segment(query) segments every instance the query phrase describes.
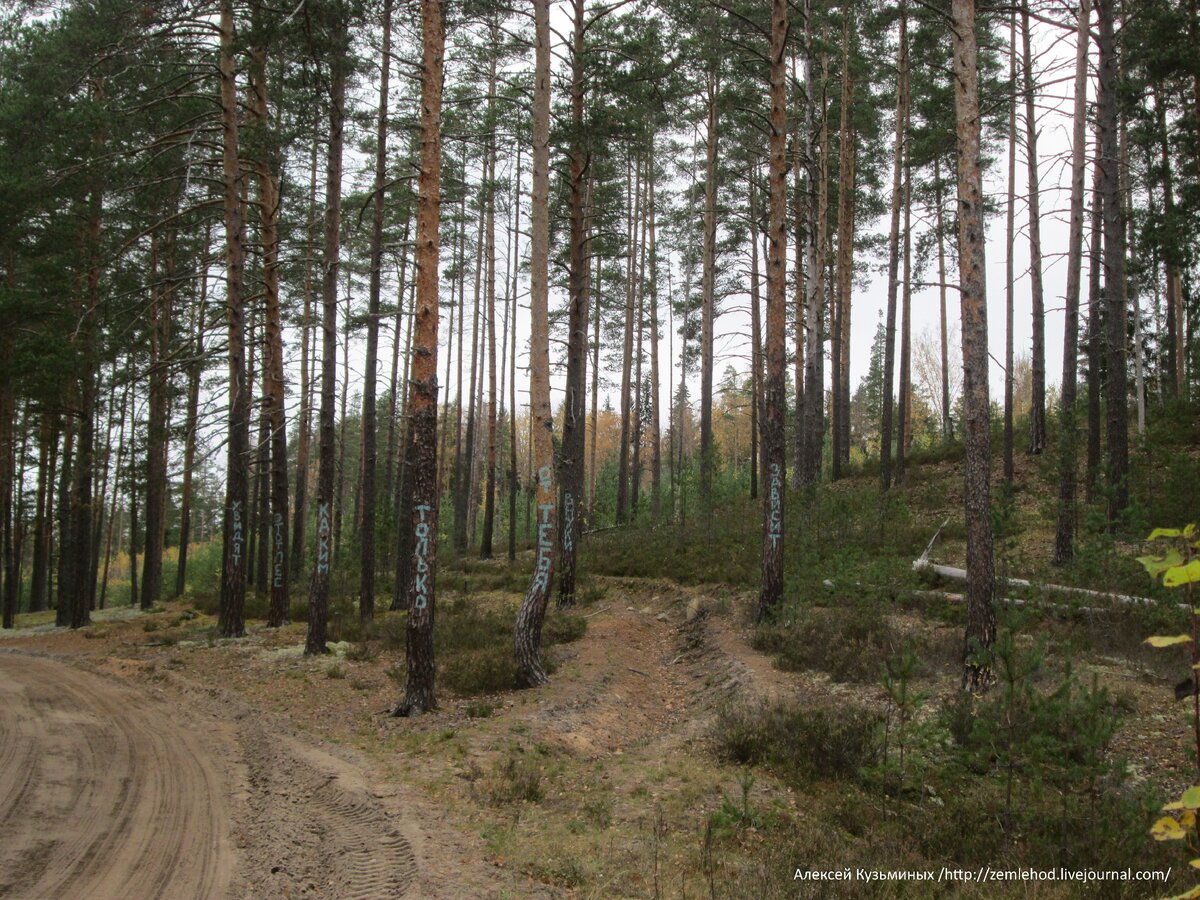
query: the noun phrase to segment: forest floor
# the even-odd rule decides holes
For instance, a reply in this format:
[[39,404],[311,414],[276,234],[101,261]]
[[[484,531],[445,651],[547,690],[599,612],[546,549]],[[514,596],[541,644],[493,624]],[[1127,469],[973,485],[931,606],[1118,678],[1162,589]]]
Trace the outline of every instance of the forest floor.
[[[930,885],[792,884],[794,870],[862,866],[885,871],[1020,863],[1020,834],[993,845],[996,858],[960,858],[974,809],[947,796],[935,771],[916,774],[917,787],[882,791],[880,783],[817,777],[798,783],[767,766],[738,764],[720,749],[724,716],[783,702],[840,715],[864,707],[888,715],[889,698],[878,678],[838,679],[819,665],[783,672],[774,654],[755,650],[752,588],[650,578],[592,575],[577,613],[587,631],[548,650],[556,668],[549,686],[531,691],[458,692],[443,684],[438,711],[411,720],[390,717],[403,678],[403,613],[384,613],[325,658],[302,657],[303,623],[272,630],[253,622],[245,640],[214,640],[214,618],[176,601],[141,615],[117,614],[75,633],[46,626],[19,628],[0,641],[0,797],[16,797],[0,811],[0,896],[328,897],[753,897],[932,896],[992,897],[1163,896],[1165,885]],[[1189,783],[1189,707],[1172,699],[1180,660],[1140,647],[1149,624],[1117,614],[1039,620],[1034,629],[1070,651],[1080,680],[1104,686],[1124,713],[1107,753],[1124,761],[1121,792],[1167,798]],[[921,648],[923,665],[912,686],[926,694],[921,719],[951,706],[957,693],[962,631],[953,603],[922,603],[912,590],[879,598],[881,622]],[[523,553],[516,564],[472,561],[447,578],[439,594],[439,628],[454,629],[464,608],[491,610],[507,622],[530,562]],[[1125,854],[1153,869],[1175,863],[1174,888],[1187,857],[1167,855],[1146,836],[1152,809]],[[923,545],[948,503],[937,503],[914,528],[913,546]],[[935,557],[952,564],[962,549],[951,534]],[[955,487],[948,465],[926,473],[929,481]],[[815,600],[816,614],[839,617],[837,602]],[[481,666],[490,657],[464,653],[467,666]]]

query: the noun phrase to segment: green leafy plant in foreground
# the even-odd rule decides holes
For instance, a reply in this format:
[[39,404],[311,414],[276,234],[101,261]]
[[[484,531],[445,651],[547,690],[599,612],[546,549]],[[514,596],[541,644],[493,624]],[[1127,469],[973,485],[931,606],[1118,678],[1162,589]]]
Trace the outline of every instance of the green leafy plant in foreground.
[[[1192,585],[1200,581],[1200,559],[1196,559],[1196,551],[1200,549],[1200,532],[1194,522],[1181,529],[1154,528],[1147,540],[1163,551],[1159,554],[1139,557],[1139,561],[1154,580],[1161,577],[1164,587],[1185,588],[1187,605],[1191,612],[1192,634],[1158,635],[1147,638],[1145,643],[1160,648],[1186,645],[1190,651],[1191,676],[1176,689],[1191,693],[1193,704],[1193,725],[1197,766],[1200,770],[1200,691],[1197,687],[1197,680],[1200,676],[1200,610],[1195,605]],[[1200,808],[1200,786],[1192,786],[1181,797],[1163,808],[1164,815],[1154,823],[1150,832],[1156,841],[1185,841],[1193,855],[1200,854],[1200,827],[1197,820],[1197,812]],[[1200,885],[1172,899],[1200,898]],[[1190,861],[1192,868],[1200,868],[1200,856]]]

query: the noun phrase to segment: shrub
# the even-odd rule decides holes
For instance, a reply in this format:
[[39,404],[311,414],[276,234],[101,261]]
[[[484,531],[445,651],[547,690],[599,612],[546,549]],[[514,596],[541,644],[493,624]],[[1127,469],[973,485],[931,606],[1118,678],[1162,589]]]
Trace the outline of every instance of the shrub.
[[[889,622],[880,605],[859,600],[846,608],[827,611],[793,607],[776,618],[775,622],[759,626],[752,637],[752,646],[761,651],[775,654],[775,666],[786,671],[818,670],[828,672],[836,681],[855,682],[871,682],[878,678],[881,662],[899,650],[901,639]],[[795,617],[788,620],[788,611]]]
[[782,702],[748,707],[728,707],[719,712],[715,733],[718,755],[727,760],[745,765],[764,765],[789,782],[801,783],[817,779],[857,779],[862,768],[876,762],[879,757],[882,715],[865,709],[851,706],[835,710],[819,707],[806,708],[793,703]]

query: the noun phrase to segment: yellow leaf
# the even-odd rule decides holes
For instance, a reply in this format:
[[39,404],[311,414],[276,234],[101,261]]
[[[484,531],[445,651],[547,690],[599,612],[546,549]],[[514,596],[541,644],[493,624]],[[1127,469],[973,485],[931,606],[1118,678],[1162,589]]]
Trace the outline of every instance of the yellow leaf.
[[1181,802],[1186,809],[1191,810],[1200,809],[1200,786],[1193,786],[1184,792],[1181,798]]
[[1190,523],[1184,528],[1182,533],[1184,537],[1189,539],[1195,537],[1198,531],[1196,523]]
[[1171,550],[1163,556],[1154,556],[1150,555],[1138,557],[1137,560],[1152,578],[1156,578],[1169,568],[1183,564],[1183,559],[1178,550]]
[[1153,636],[1146,639],[1144,643],[1156,648],[1163,648],[1189,642],[1192,640],[1190,636],[1182,634],[1174,636]]
[[1163,586],[1168,587],[1175,587],[1190,583],[1200,582],[1200,558],[1182,566],[1177,566],[1167,569],[1163,577]]
[[1182,801],[1174,801],[1167,804],[1162,807],[1162,811],[1166,812],[1183,810],[1184,808]]
[[1181,827],[1190,829],[1194,827],[1196,823],[1196,810],[1187,809],[1179,819]]
[[1179,537],[1182,533],[1180,529],[1168,528],[1155,528],[1147,538],[1149,542],[1161,538]]
[[1189,862],[1189,865],[1194,868],[1200,869],[1200,858],[1194,859]]
[[1151,835],[1157,841],[1180,840],[1186,838],[1188,833],[1174,817],[1166,816],[1159,819],[1151,828]]

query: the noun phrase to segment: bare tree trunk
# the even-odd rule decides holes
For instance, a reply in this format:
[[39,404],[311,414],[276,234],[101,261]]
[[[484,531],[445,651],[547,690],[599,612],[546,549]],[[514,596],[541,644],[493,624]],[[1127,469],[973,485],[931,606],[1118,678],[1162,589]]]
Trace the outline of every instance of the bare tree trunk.
[[308,624],[305,645],[305,655],[320,655],[326,653],[328,609],[332,562],[334,485],[337,447],[335,421],[338,294],[344,129],[347,69],[346,24],[340,15],[332,33],[333,46],[330,55],[330,100],[323,257],[321,394],[319,417],[319,453],[317,495],[317,551],[310,585]]
[[1065,308],[1063,364],[1060,418],[1059,500],[1054,561],[1062,566],[1072,560],[1075,527],[1077,432],[1075,413],[1078,378],[1079,315],[1083,246],[1086,151],[1088,51],[1091,0],[1081,0],[1077,20],[1070,210],[1070,227]]
[[1005,482],[1011,486],[1014,479],[1014,387],[1015,383],[1014,360],[1015,265],[1014,260],[1016,234],[1015,229],[1016,126],[1016,14],[1013,10],[1010,14],[1009,43],[1009,88],[1014,99],[1009,108],[1008,131],[1008,171],[1006,217],[1006,314],[1004,379],[1003,472]]
[[942,186],[940,170],[940,156],[935,161],[934,183],[935,189],[935,225],[937,237],[939,288],[942,410],[942,432],[943,440],[950,440],[953,436],[953,432],[949,378],[949,348],[947,302],[947,281]]
[[[822,69],[820,126],[817,140],[820,158],[819,165],[814,166],[811,153],[808,166],[809,198],[806,294],[805,449],[804,467],[801,478],[803,484],[811,486],[819,482],[825,434],[824,345],[825,250],[827,241],[828,185],[828,108],[825,90],[828,66],[828,56],[822,56]],[[805,0],[805,83],[809,98],[808,109],[813,106],[811,0]],[[811,122],[807,129],[811,136]]]
[[392,0],[384,0],[382,25],[383,37],[380,59],[379,103],[377,120],[370,262],[366,356],[362,400],[361,435],[360,440],[361,498],[359,532],[360,552],[359,612],[361,621],[370,621],[374,618],[375,590],[376,480],[377,476],[376,399],[377,364],[382,271],[382,251],[387,155],[388,111],[391,51]]
[[593,528],[596,523],[596,492],[597,470],[599,364],[601,316],[603,299],[602,288],[602,259],[597,255],[595,269],[595,286],[593,291],[594,301],[591,385],[591,441],[589,471],[589,496],[588,519]]
[[[1167,383],[1171,397],[1183,397],[1185,389],[1185,372],[1186,352],[1184,318],[1184,309],[1179,268],[1178,252],[1170,241],[1165,248],[1166,305]],[[1157,85],[1153,90],[1158,132],[1157,136],[1161,155],[1161,170],[1164,219],[1168,224],[1175,221],[1175,202],[1171,161],[1169,150],[1165,101]]]
[[533,687],[546,683],[547,676],[540,658],[541,633],[553,578],[557,517],[553,449],[553,413],[550,402],[548,313],[549,263],[549,172],[550,68],[549,0],[534,0],[535,32],[535,67],[532,123],[531,254],[531,333],[530,343],[532,459],[537,467],[538,533],[536,559],[530,585],[519,609],[515,629],[514,650],[518,686]]
[[963,656],[963,689],[982,690],[993,680],[989,664],[978,655],[987,651],[995,641],[994,573],[990,503],[990,449],[985,248],[980,137],[981,131],[974,0],[952,0],[953,58],[958,159],[959,252],[964,378],[965,441],[966,445],[964,502],[967,533],[967,617]]
[[655,141],[652,136],[648,163],[649,251],[649,263],[650,269],[649,282],[650,296],[649,313],[651,334],[650,387],[651,493],[651,521],[657,523],[661,515],[661,437],[658,298],[657,286],[658,276],[656,242],[656,197],[655,193],[656,177]]
[[757,615],[760,620],[781,602],[783,594],[784,511],[786,491],[785,403],[786,353],[786,241],[785,221],[787,200],[786,121],[787,90],[785,56],[788,21],[788,0],[772,0],[770,39],[770,124],[768,190],[768,230],[766,344],[767,371],[764,387],[764,418],[763,435],[767,497],[763,512],[763,554],[761,587]]
[[244,222],[240,199],[242,178],[239,165],[236,75],[234,52],[234,17],[232,0],[221,0],[220,63],[223,136],[223,168],[226,241],[226,316],[228,328],[229,383],[228,455],[223,535],[224,539],[222,588],[217,632],[224,637],[239,637],[245,635],[244,608],[248,557],[245,551],[245,517],[248,502],[249,424],[249,402],[246,382],[244,324]]
[[300,402],[296,472],[295,507],[293,519],[290,578],[299,579],[303,567],[312,425],[312,387],[314,379],[310,370],[309,342],[312,331],[313,279],[313,259],[315,244],[315,225],[317,170],[317,141],[314,135],[311,151],[307,233],[304,269],[303,307],[301,351]]
[[[46,609],[48,598],[49,551],[50,524],[52,520],[49,507],[53,477],[51,462],[52,446],[57,440],[52,427],[52,416],[48,413],[43,413],[40,418],[38,445],[38,469],[35,504],[29,612],[37,612]],[[118,473],[120,468],[118,459]]]
[[441,165],[441,125],[444,34],[441,0],[422,0],[422,62],[421,135],[416,266],[417,276],[416,322],[410,380],[410,452],[412,456],[413,507],[410,525],[414,536],[411,575],[406,592],[410,599],[406,633],[407,677],[405,696],[394,713],[407,716],[433,710],[437,705],[434,689],[435,668],[433,638],[437,544],[438,497],[436,447],[437,425],[437,378],[439,274],[438,269]]
[[641,477],[643,466],[642,454],[643,384],[643,357],[645,310],[645,254],[647,238],[647,219],[648,191],[645,169],[640,165],[638,175],[639,207],[635,224],[636,243],[638,248],[636,274],[634,281],[636,293],[636,338],[634,354],[634,385],[632,429],[631,437],[632,453],[630,488],[630,517],[636,520],[640,502]]
[[[186,586],[186,572],[189,549],[192,536],[191,513],[193,494],[193,480],[199,425],[199,394],[205,359],[204,338],[207,311],[208,269],[211,226],[206,225],[200,260],[201,270],[200,297],[193,324],[192,357],[188,365],[188,382],[185,421],[185,442],[183,479],[180,502],[180,533],[176,576],[175,597],[183,596]],[[124,422],[124,404],[123,400],[121,439],[118,451],[117,473],[119,478],[121,450],[123,446]],[[114,490],[114,510],[116,494]]]
[[[906,459],[910,450],[912,435],[911,322],[912,293],[911,288],[911,166],[906,153],[905,170],[903,265],[902,318],[900,338],[899,378],[895,480],[896,485],[904,485],[906,476]],[[907,111],[904,130],[908,130]]]
[[335,465],[335,484],[333,494],[334,513],[333,518],[333,545],[335,562],[340,562],[342,549],[342,530],[345,501],[345,462],[348,436],[347,401],[349,378],[349,360],[352,278],[349,268],[346,269],[346,288],[345,309],[342,321],[342,373],[339,404],[337,414],[337,457]]
[[759,441],[763,423],[759,416],[761,394],[763,385],[762,367],[762,331],[760,316],[758,225],[755,187],[757,163],[749,175],[749,229],[751,253],[750,282],[751,334],[751,393],[750,476],[749,497],[753,500],[758,498],[760,474],[759,469],[760,446]]
[[711,509],[711,496],[714,456],[712,425],[716,257],[716,221],[718,126],[717,98],[720,86],[717,73],[714,69],[707,76],[706,102],[707,106],[704,209],[703,222],[701,341],[700,486],[701,505],[707,511]]
[[519,242],[522,169],[521,145],[518,141],[517,146],[516,173],[514,183],[513,217],[509,267],[510,283],[510,310],[509,395],[509,443],[510,447],[509,486],[508,558],[511,562],[516,560],[517,499],[518,478],[517,432],[516,428],[517,406],[516,396],[517,316],[518,307],[517,299],[519,261]]
[[1095,153],[1097,161],[1093,168],[1092,205],[1090,218],[1088,324],[1088,426],[1085,498],[1088,505],[1094,502],[1099,483],[1101,459],[1101,363],[1103,344],[1101,313],[1102,226],[1104,200],[1100,189],[1101,169],[1098,160],[1100,151],[1098,140]]
[[1106,381],[1108,477],[1110,491],[1108,509],[1109,528],[1115,530],[1118,517],[1128,505],[1128,462],[1127,331],[1125,241],[1124,213],[1120,196],[1116,41],[1114,31],[1115,14],[1112,0],[1096,0],[1099,28],[1099,87],[1097,101],[1097,123],[1100,141],[1099,163],[1101,174],[1101,193],[1104,199],[1103,223],[1104,235],[1104,297],[1107,339],[1107,377]]
[[588,308],[589,244],[584,213],[585,179],[590,168],[590,157],[583,136],[585,37],[584,0],[573,0],[574,14],[571,61],[571,111],[573,136],[569,162],[569,202],[570,206],[568,291],[569,297],[566,390],[560,459],[561,502],[561,567],[558,602],[560,608],[573,605],[575,600],[577,551],[582,532],[580,510],[584,487],[587,340]]
[[1043,452],[1046,444],[1045,393],[1045,320],[1040,223],[1041,217],[1037,141],[1037,126],[1035,114],[1035,89],[1032,63],[1029,0],[1023,0],[1022,10],[1023,72],[1023,88],[1025,107],[1026,151],[1027,161],[1031,291],[1032,295],[1032,399],[1030,415],[1030,435],[1029,452],[1036,455]]
[[475,513],[473,486],[474,461],[476,433],[477,387],[482,258],[484,220],[484,205],[481,191],[476,246],[471,359],[468,414],[464,440],[465,453],[461,457],[462,470],[459,475],[459,492],[456,498],[456,505],[454,540],[455,548],[461,553],[466,551],[474,525]]
[[[169,346],[172,290],[171,282],[172,266],[167,264],[165,277],[160,278],[159,265],[161,242],[155,232],[151,237],[151,277],[148,331],[150,336],[150,353],[148,377],[148,418],[146,460],[146,543],[143,560],[141,608],[150,609],[161,597],[167,485],[167,459],[168,441],[167,414],[169,371],[166,361],[170,354]],[[169,255],[174,256],[174,236],[166,238],[171,245]]]
[[903,196],[902,174],[905,162],[905,137],[907,98],[907,12],[905,0],[900,2],[897,100],[893,155],[891,213],[889,242],[888,285],[885,332],[881,442],[880,482],[882,491],[888,491],[892,482],[893,401],[900,244],[900,219]]
[[[487,439],[484,480],[485,484],[484,514],[480,553],[482,558],[492,558],[496,510],[497,409],[498,403],[496,317],[495,166],[496,154],[494,124],[486,139],[485,177],[486,181],[486,262],[487,266],[486,287],[488,361],[488,400],[486,409]],[[489,123],[494,123],[494,113],[496,89],[496,67],[495,54],[499,36],[493,31],[493,48],[489,81],[489,98],[486,116]]]
[[843,54],[839,150],[838,235],[838,291],[835,341],[838,348],[834,428],[835,434],[832,478],[836,480],[841,477],[843,467],[849,460],[850,345],[856,198],[856,132],[851,112],[854,102],[855,85],[850,61],[855,32],[854,6],[844,11]]
[[631,160],[626,159],[627,226],[626,231],[626,243],[627,253],[620,404],[621,412],[621,427],[618,451],[618,476],[616,494],[616,524],[625,524],[628,520],[629,453],[631,438],[631,415],[632,369],[635,311],[635,291],[637,220],[640,197],[640,158],[637,172],[632,171]]
[[[125,454],[125,429],[131,384],[127,381],[122,396],[113,489],[111,499],[104,553],[104,561],[100,587],[99,608],[104,609],[106,605],[107,586],[112,555],[112,545],[118,498],[120,494],[119,481]],[[186,562],[185,545],[181,543],[179,561],[182,572]],[[185,471],[185,491],[190,490],[189,473]],[[187,523],[185,518],[181,524],[181,535],[186,536],[185,530]],[[186,501],[180,518],[187,513]],[[182,594],[182,589],[176,589],[177,596]],[[197,321],[203,321],[201,315]]]

